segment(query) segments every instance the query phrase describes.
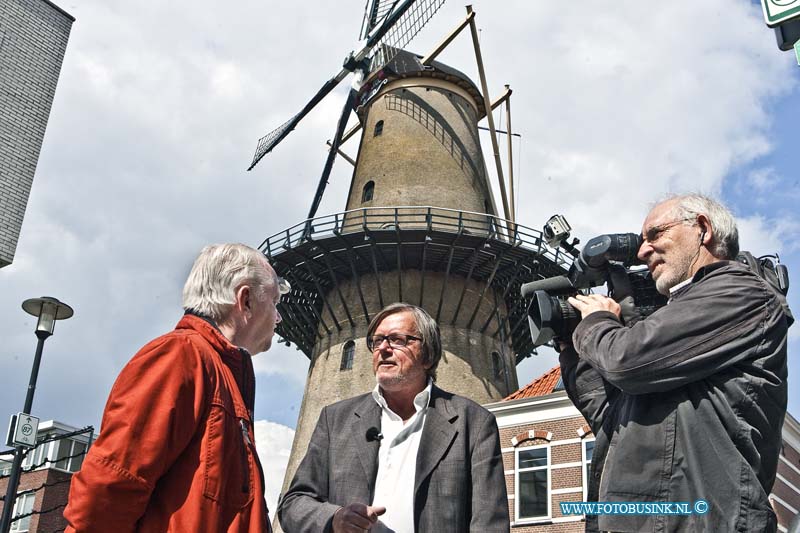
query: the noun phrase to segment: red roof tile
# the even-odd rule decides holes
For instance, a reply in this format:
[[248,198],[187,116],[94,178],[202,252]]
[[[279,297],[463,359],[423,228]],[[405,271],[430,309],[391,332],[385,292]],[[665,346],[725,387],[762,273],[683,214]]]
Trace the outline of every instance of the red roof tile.
[[560,370],[560,366],[556,366],[524,387],[516,391],[504,399],[504,401],[526,398],[531,398],[545,395],[553,393],[561,377]]

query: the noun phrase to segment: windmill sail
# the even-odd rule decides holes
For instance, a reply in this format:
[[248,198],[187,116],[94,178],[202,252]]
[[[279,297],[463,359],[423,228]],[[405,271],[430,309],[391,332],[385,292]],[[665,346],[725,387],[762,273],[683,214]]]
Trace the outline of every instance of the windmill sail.
[[355,90],[350,89],[339,120],[337,124],[337,128],[316,192],[308,216],[309,221],[314,218],[321,201],[335,159],[348,118],[354,107],[357,95]]
[[349,74],[355,70],[370,72],[386,64],[391,58],[383,51],[386,47],[381,46],[378,53],[369,58],[369,64],[364,66],[363,61],[377,45],[382,44],[401,47],[406,45],[411,40],[436,12],[445,0],[368,0],[364,23],[362,25],[362,34],[367,40],[366,45],[356,53],[352,53],[339,73],[326,82],[313,98],[298,113],[276,129],[259,139],[252,162],[248,170],[252,170],[259,161],[285,138],[309,112]]
[[419,32],[427,23],[444,3],[446,0],[417,0],[410,8],[397,16],[387,32],[381,36],[371,38],[368,42],[368,48],[376,50],[370,59],[369,72],[373,72],[381,68],[391,61],[398,51],[406,46]]
[[305,115],[309,112],[336,87],[341,80],[345,78],[350,71],[346,69],[342,69],[338,75],[328,80],[311,100],[305,105],[301,111],[276,129],[259,139],[253,159],[248,171],[252,169],[256,164],[291,132]]
[[397,0],[367,0],[365,7],[365,13],[360,34],[360,40],[366,40],[375,28],[379,27],[384,21],[394,10],[400,2]]

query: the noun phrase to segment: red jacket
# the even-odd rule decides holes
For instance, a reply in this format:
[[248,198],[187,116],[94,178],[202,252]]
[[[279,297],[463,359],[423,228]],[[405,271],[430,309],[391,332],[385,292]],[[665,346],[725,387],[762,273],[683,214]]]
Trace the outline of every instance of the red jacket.
[[254,401],[255,380],[250,356],[232,344],[213,326],[201,318],[186,314],[172,332],[154,340],[139,351],[121,372],[112,389],[104,412],[100,436],[91,448],[80,470],[72,479],[69,502],[64,514],[70,525],[65,532],[234,532],[261,533],[269,530],[263,478],[253,441],[252,409]]

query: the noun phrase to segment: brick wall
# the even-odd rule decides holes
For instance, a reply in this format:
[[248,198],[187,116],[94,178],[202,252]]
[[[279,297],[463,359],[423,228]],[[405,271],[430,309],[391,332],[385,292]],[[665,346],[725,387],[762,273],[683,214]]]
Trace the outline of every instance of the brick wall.
[[552,523],[544,525],[532,525],[512,526],[511,531],[514,533],[541,533],[546,531],[548,533],[572,533],[583,532],[585,529],[585,525],[583,520],[578,521],[557,523]]
[[[559,502],[570,501],[583,501],[583,481],[582,442],[593,437],[582,416],[527,422],[500,428],[501,444],[513,533],[575,532],[584,530],[585,520],[580,517],[561,515]],[[550,490],[551,512],[549,519],[528,523],[514,524],[515,508],[515,450],[549,444],[551,464]],[[783,445],[778,465],[776,479],[770,497],[780,527],[787,528],[792,519],[800,512],[800,435],[797,422],[788,414],[783,431]],[[531,420],[541,417],[542,413],[548,413],[540,408],[530,408]],[[500,415],[497,420],[502,424],[504,418]],[[520,420],[518,412],[516,420]]]
[[[22,474],[17,492],[19,493],[30,490],[36,490],[33,508],[34,512],[44,514],[35,514],[30,518],[29,533],[50,533],[63,530],[67,524],[63,517],[63,509],[67,501],[72,474],[50,468]],[[7,489],[8,478],[2,478],[0,482],[0,493],[4,496]],[[0,512],[2,512],[4,502],[0,502]]]
[[67,523],[63,516],[64,508],[68,500],[69,491],[72,474],[53,469],[48,469],[47,482],[48,486],[46,490],[40,492],[41,496],[38,511],[50,511],[39,515],[35,515],[31,523],[31,532],[50,533],[63,530],[67,525]]
[[[585,521],[580,517],[562,516],[559,503],[565,501],[583,501],[583,484],[582,441],[577,430],[587,424],[581,416],[562,419],[517,425],[500,428],[501,447],[503,451],[503,457],[506,485],[509,496],[509,504],[513,533],[572,532],[584,531]],[[513,524],[515,500],[514,472],[515,468],[515,450],[550,444],[551,491],[568,491],[551,495],[551,519],[543,520],[533,524]],[[593,438],[591,433],[583,438]],[[532,430],[534,438],[528,438]],[[546,440],[549,435],[552,440]],[[572,466],[558,466],[569,464]]]
[[777,474],[771,495],[772,504],[781,526],[787,527],[796,514],[800,511],[800,452],[791,447],[785,439],[784,444],[778,463]]
[[581,416],[558,420],[550,420],[536,423],[535,425],[525,424],[500,428],[501,447],[505,448],[511,446],[511,439],[516,436],[531,429],[547,432],[553,432],[552,441],[578,438],[577,430],[587,424]]
[[0,268],[12,262],[33,180],[73,18],[46,0],[1,0],[0,5]]

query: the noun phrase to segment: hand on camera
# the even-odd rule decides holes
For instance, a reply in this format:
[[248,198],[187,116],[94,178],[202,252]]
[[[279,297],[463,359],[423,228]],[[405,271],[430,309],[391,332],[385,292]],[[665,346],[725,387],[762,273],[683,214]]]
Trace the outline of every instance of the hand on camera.
[[618,301],[621,309],[621,317],[623,324],[630,327],[631,326],[643,318],[635,304],[633,296],[627,296]]
[[593,294],[585,295],[579,294],[568,299],[569,303],[579,311],[583,319],[594,312],[603,311],[608,311],[614,313],[619,319],[621,316],[621,307],[616,301],[606,296],[598,294]]

